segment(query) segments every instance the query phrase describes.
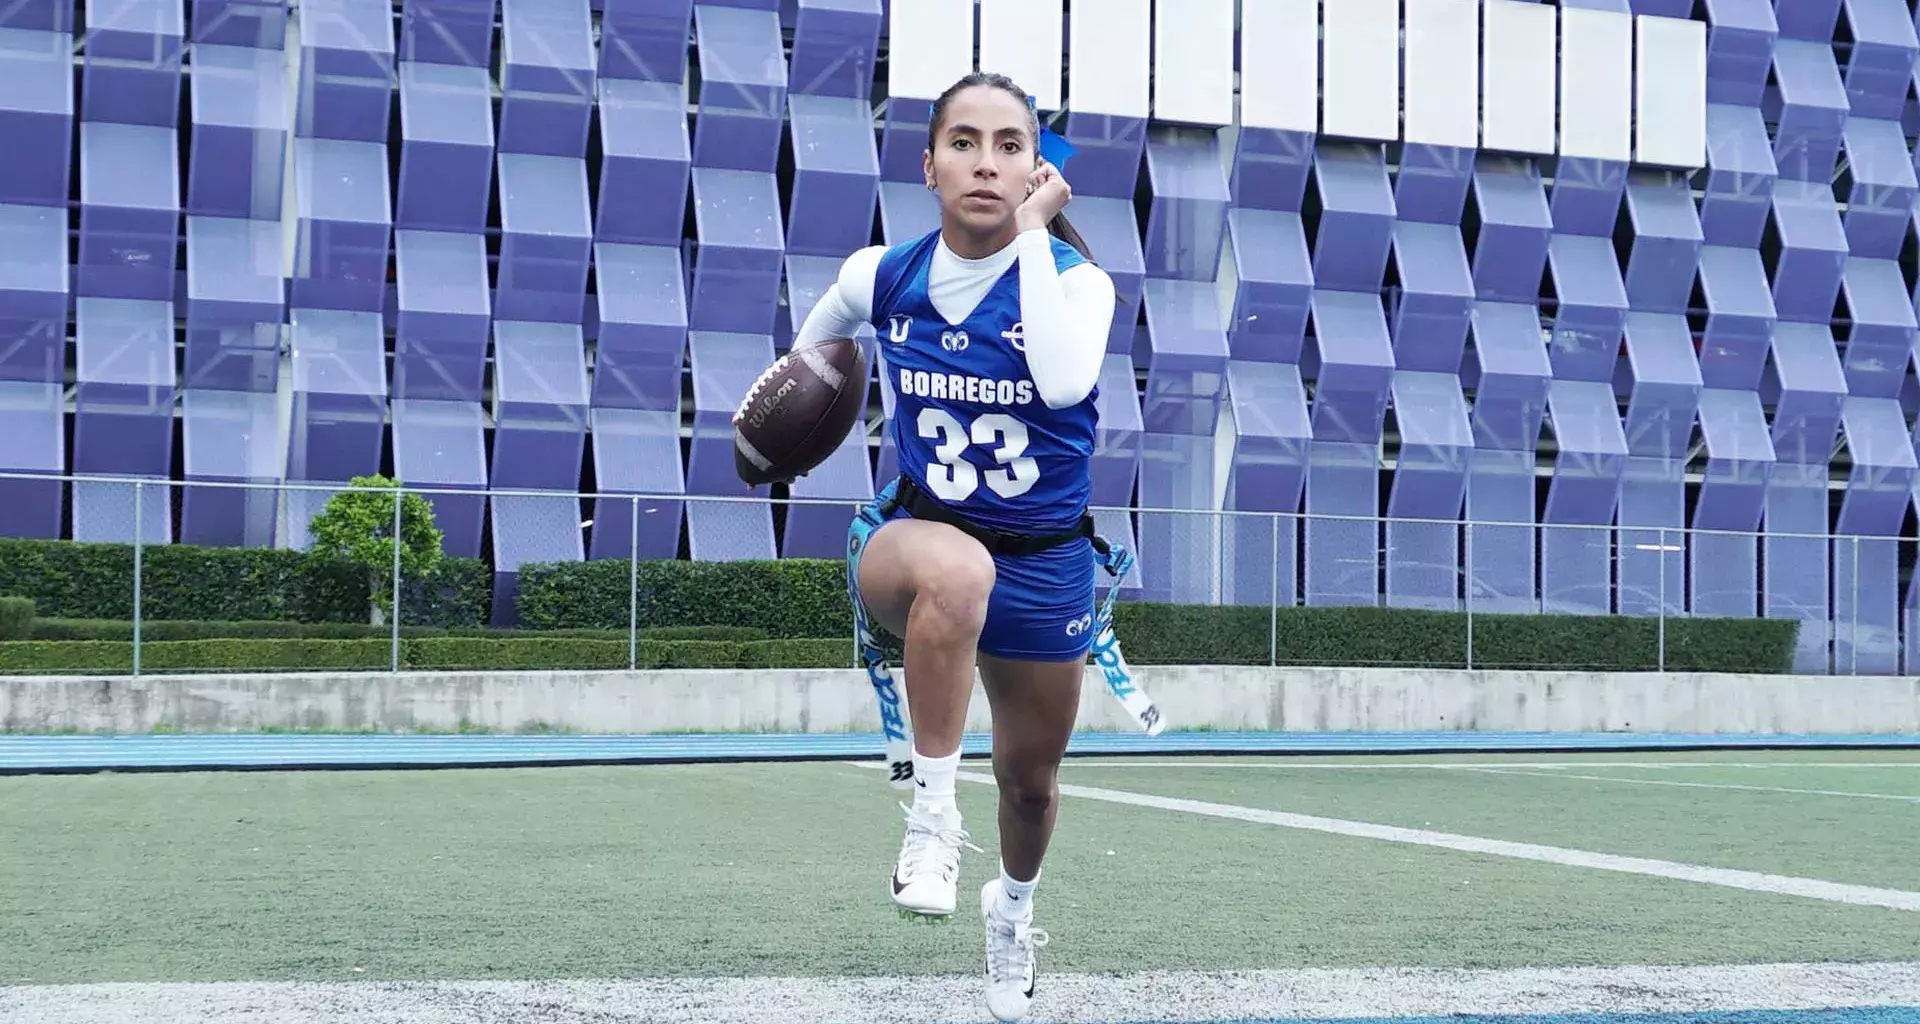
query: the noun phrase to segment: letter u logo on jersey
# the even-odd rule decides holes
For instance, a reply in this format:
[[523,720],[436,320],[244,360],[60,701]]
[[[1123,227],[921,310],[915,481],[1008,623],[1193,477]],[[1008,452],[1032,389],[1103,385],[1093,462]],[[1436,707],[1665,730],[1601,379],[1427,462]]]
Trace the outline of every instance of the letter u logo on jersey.
[[899,316],[891,316],[889,320],[889,340],[896,345],[904,345],[908,340],[911,327],[911,317]]
[[964,351],[968,348],[970,341],[966,331],[944,331],[941,336],[941,345],[948,352],[959,352]]

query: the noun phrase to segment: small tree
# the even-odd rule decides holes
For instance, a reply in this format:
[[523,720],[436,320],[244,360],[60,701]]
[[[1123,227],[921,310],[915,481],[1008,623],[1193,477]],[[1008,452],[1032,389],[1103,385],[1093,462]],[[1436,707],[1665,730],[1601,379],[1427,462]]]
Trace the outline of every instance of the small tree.
[[[370,622],[381,625],[392,610],[394,548],[393,535],[395,493],[400,483],[381,475],[354,477],[348,489],[335,494],[309,525],[314,556],[343,560],[366,570],[369,583]],[[441,558],[443,533],[435,523],[431,504],[421,495],[401,492],[400,570],[403,578],[416,578],[433,571]]]

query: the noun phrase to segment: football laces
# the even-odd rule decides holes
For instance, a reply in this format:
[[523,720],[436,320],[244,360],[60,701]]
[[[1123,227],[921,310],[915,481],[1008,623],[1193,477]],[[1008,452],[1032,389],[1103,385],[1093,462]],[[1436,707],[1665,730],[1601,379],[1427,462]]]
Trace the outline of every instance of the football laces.
[[766,386],[792,358],[791,354],[782,357],[766,368],[754,382],[736,411],[735,420],[741,418]]

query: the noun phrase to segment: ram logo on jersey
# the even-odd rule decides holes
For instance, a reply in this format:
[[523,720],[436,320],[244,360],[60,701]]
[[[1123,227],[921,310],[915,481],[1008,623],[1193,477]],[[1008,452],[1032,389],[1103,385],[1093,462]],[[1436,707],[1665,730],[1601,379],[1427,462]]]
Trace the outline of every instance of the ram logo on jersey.
[[949,352],[963,352],[969,347],[970,339],[965,330],[943,332],[940,339],[942,348]]
[[1011,380],[995,380],[958,374],[938,373],[900,368],[898,392],[903,395],[937,400],[991,405],[1022,406],[1030,404],[1034,401],[1034,388],[1031,379]]

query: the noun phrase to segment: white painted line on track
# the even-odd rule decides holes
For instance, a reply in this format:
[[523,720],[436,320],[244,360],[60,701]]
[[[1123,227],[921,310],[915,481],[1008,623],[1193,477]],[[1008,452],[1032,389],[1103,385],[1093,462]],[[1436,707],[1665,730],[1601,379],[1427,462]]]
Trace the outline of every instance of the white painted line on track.
[[[986,1021],[982,977],[960,976],[853,978],[708,978],[583,981],[274,982],[270,983],[126,984],[0,988],[0,1019],[48,1024],[514,1024],[605,1024],[618,1020],[666,1024],[898,1024],[903,1021]],[[1049,974],[1044,953],[1031,1019],[1083,1024],[1149,1021],[1188,1022],[1528,1014],[1726,1013],[1747,1010],[1818,1010],[1833,1007],[1920,1007],[1920,963],[1804,964],[1686,967],[1598,967],[1468,971],[1407,968],[1144,972],[1131,974]]]
[[[1061,783],[1058,792],[1067,796],[1245,822],[1576,867],[1663,878],[1854,905],[1920,912],[1920,892],[1899,890],[1613,854],[1292,813],[1204,801]],[[957,778],[985,785],[995,785],[993,776],[964,770]],[[859,763],[870,770],[884,770],[884,765]]]
[[1469,770],[1479,773],[1570,780],[1580,780],[1638,785],[1745,791],[1786,794],[1871,799],[1920,804],[1920,796],[1750,785],[1725,783],[1712,783],[1659,779],[1646,779],[1572,774],[1561,771],[1534,771],[1515,768],[1476,767]]

